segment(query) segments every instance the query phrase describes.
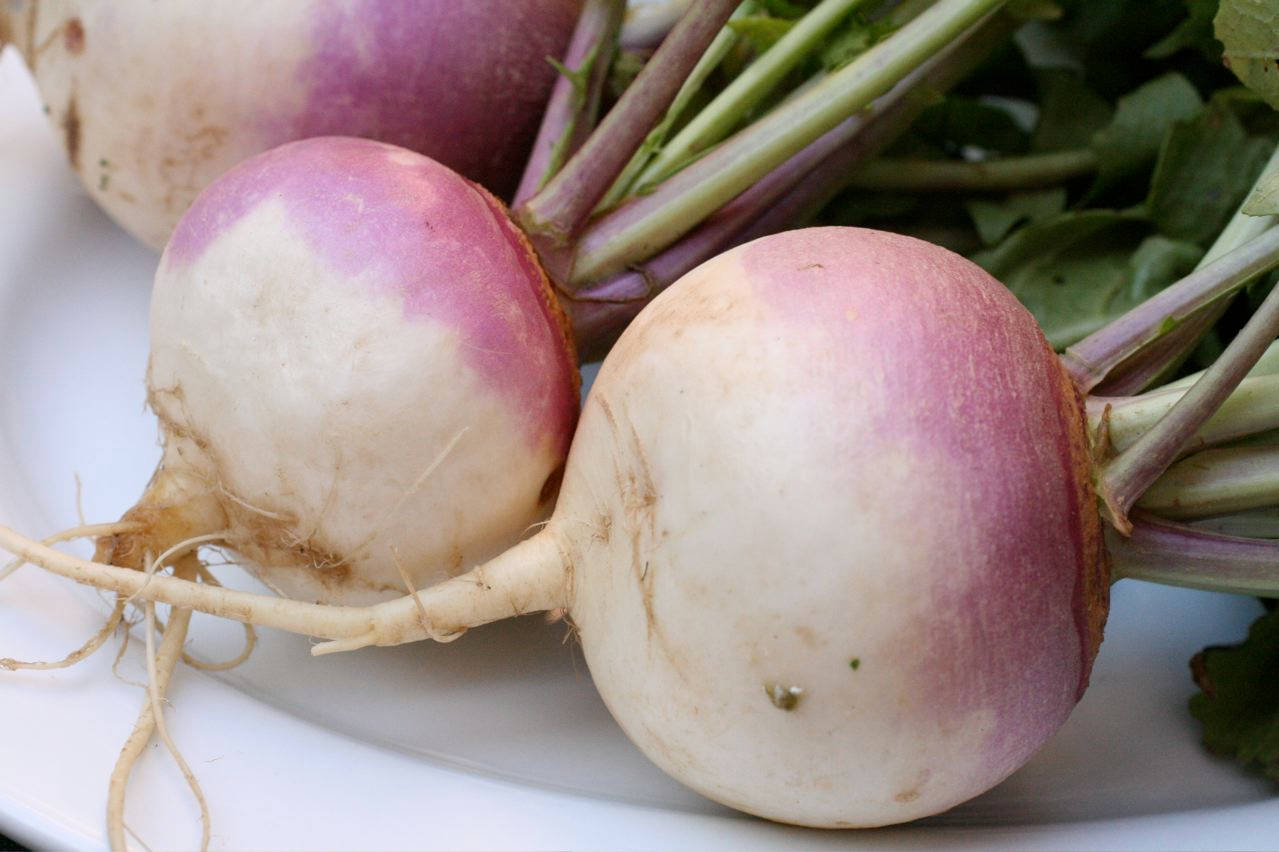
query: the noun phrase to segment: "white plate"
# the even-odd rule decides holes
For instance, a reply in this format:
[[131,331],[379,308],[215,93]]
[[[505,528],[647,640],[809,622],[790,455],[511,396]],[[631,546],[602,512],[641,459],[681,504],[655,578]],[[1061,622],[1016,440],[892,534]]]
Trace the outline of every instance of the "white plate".
[[[714,806],[665,777],[633,748],[608,716],[565,629],[533,618],[477,630],[450,646],[417,646],[311,659],[305,639],[268,633],[248,664],[222,677],[181,669],[172,689],[168,724],[208,795],[217,849],[579,848],[920,847],[1261,847],[1279,838],[1279,804],[1272,786],[1204,753],[1184,704],[1193,691],[1185,662],[1201,645],[1237,639],[1259,610],[1254,600],[1123,584],[1115,589],[1112,620],[1090,691],[1060,735],[1021,772],[983,797],[938,818],[905,828],[861,833],[819,832],[773,825]],[[140,492],[158,455],[153,421],[142,406],[148,288],[155,257],[120,233],[86,198],[72,177],[25,72],[10,51],[0,63],[0,523],[41,535],[76,524],[76,475],[83,484],[83,511],[90,520],[116,519]],[[141,703],[142,666],[135,642],[116,676],[108,649],[75,668],[51,672],[0,672],[0,830],[37,847],[102,847],[107,776]],[[96,630],[109,608],[100,594],[27,567],[0,585],[0,657],[59,658]],[[198,841],[198,813],[171,761],[156,747],[139,763],[130,789],[127,824],[151,849],[190,848]],[[198,615],[190,648],[209,659],[237,653],[240,629]],[[252,586],[230,568],[233,584]]]

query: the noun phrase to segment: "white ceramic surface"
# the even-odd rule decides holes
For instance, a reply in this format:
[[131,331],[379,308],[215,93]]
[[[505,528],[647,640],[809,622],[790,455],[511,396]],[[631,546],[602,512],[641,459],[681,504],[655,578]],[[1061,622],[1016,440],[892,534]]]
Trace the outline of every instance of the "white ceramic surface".
[[[1274,787],[1204,753],[1184,704],[1193,690],[1185,662],[1204,644],[1235,640],[1260,609],[1249,599],[1121,584],[1092,687],[1061,734],[1022,771],[980,799],[922,824],[871,832],[817,832],[768,824],[712,805],[662,775],[631,746],[607,714],[565,629],[533,617],[474,631],[456,643],[310,658],[306,640],[267,632],[249,663],[223,676],[181,669],[170,694],[169,726],[209,797],[215,849],[590,848],[993,848],[1265,848],[1279,839],[1279,806]],[[153,420],[142,407],[148,288],[155,257],[120,232],[85,198],[66,165],[28,77],[11,50],[0,61],[0,521],[40,536],[76,524],[78,476],[84,515],[91,521],[115,519],[137,496],[158,456]],[[134,642],[113,674],[114,644],[76,668],[50,672],[0,672],[0,831],[41,848],[102,848],[107,776],[142,701],[142,661]],[[101,595],[26,566],[0,586],[0,656],[47,659],[63,656],[96,630],[109,608]],[[199,840],[197,811],[172,763],[157,746],[138,765],[129,791],[127,825],[152,849],[189,849]],[[189,649],[210,660],[237,653],[240,628],[198,615]],[[225,568],[229,583],[254,587],[237,569]]]

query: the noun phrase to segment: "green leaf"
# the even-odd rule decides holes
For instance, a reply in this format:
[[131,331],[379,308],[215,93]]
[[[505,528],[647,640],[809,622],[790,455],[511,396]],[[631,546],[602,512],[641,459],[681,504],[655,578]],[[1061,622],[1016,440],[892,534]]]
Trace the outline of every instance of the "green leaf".
[[1013,0],[1005,7],[1008,14],[1020,21],[1040,20],[1045,21],[1054,21],[1059,19],[1063,16],[1064,12],[1060,4],[1054,0]]
[[1028,149],[1029,136],[1018,124],[1010,112],[998,105],[952,95],[925,109],[913,127],[915,132],[944,151],[956,151],[967,146],[1005,153],[1022,153]]
[[1243,212],[1253,216],[1279,215],[1279,171],[1269,175],[1258,184],[1243,206]]
[[[607,86],[610,97],[615,100],[625,91],[643,69],[648,57],[643,52],[632,50],[620,50],[616,52],[610,66]],[[572,77],[572,73],[557,63],[553,63],[567,76]],[[581,84],[585,86],[585,74]],[[575,79],[574,86],[579,85]]]
[[1092,145],[1099,158],[1098,176],[1089,194],[1093,199],[1118,185],[1143,173],[1155,160],[1166,134],[1176,122],[1191,118],[1202,109],[1202,101],[1193,85],[1180,74],[1170,73],[1157,78],[1141,86],[1118,101],[1114,117],[1108,126],[1094,136]]
[[791,2],[791,0],[764,0],[763,5],[769,14],[775,17],[792,19],[796,19],[803,16],[814,6],[816,2]]
[[1218,10],[1218,0],[1186,0],[1187,16],[1171,33],[1145,51],[1145,57],[1153,59],[1165,59],[1184,49],[1196,51],[1208,61],[1215,64],[1221,62],[1222,46],[1215,36],[1212,22]]
[[988,246],[994,245],[1004,239],[1013,228],[1023,224],[1045,221],[1063,212],[1067,198],[1066,190],[1059,187],[1037,192],[1016,193],[1000,201],[985,199],[973,199],[967,202],[966,207],[983,243]]
[[1153,235],[1143,240],[1129,260],[1131,276],[1125,298],[1135,305],[1192,271],[1204,253],[1199,246],[1189,242],[1176,240],[1160,235]]
[[1205,245],[1216,236],[1251,188],[1273,149],[1273,144],[1261,138],[1249,138],[1241,122],[1224,102],[1214,100],[1194,118],[1174,124],[1164,140],[1146,201],[1147,213],[1165,235]]
[[1036,76],[1040,102],[1039,118],[1033,133],[1030,148],[1034,151],[1072,150],[1086,147],[1092,142],[1094,135],[1112,121],[1113,110],[1106,101],[1086,86],[1080,73],[1063,68],[1041,69]]
[[999,246],[973,255],[973,259],[1006,284],[1038,320],[1052,346],[1060,350],[1086,336],[1189,271],[1202,253],[1197,247],[1149,234],[1149,223],[1136,212],[1092,209],[1068,212],[1047,221],[1031,224],[1014,232]]
[[1222,0],[1214,24],[1216,36],[1224,45],[1224,61],[1242,82],[1266,100],[1273,107],[1279,110],[1279,6],[1272,0]]
[[764,53],[786,34],[794,24],[791,20],[763,15],[750,15],[729,20],[727,26],[749,43],[756,55]]
[[1151,62],[1143,57],[1145,51],[1176,28],[1187,15],[1185,0],[1061,0],[1067,14],[1060,23],[1051,26],[1077,59],[1090,87],[1109,99],[1115,99],[1135,89],[1153,73]]
[[830,71],[837,70],[851,62],[871,47],[888,36],[896,29],[888,18],[871,22],[861,15],[854,12],[829,36],[817,55],[823,69]]
[[1196,682],[1203,691],[1190,699],[1190,713],[1203,724],[1203,743],[1213,752],[1234,758],[1244,765],[1257,768],[1271,778],[1279,780],[1279,609],[1275,609],[1253,622],[1245,642],[1234,646],[1210,647],[1199,653],[1190,663]]

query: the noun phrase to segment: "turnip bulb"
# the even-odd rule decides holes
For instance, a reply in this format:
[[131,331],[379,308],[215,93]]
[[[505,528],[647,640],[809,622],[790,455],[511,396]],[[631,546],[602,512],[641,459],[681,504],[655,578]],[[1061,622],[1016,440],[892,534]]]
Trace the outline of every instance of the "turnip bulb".
[[239,164],[205,191],[183,218],[161,258],[153,289],[147,400],[160,421],[164,450],[159,470],[141,501],[126,517],[144,529],[99,542],[100,556],[136,568],[183,538],[220,533],[219,541],[247,558],[261,578],[280,593],[306,600],[368,602],[442,579],[502,550],[550,510],[578,407],[578,374],[570,340],[548,284],[525,241],[493,196],[428,158],[397,147],[361,139],[321,138],[288,144]]
[[[557,543],[564,599],[598,690],[627,734],[662,768],[712,799],[770,819],[816,826],[865,826],[899,822],[942,811],[987,789],[1016,769],[1060,726],[1085,689],[1107,610],[1108,580],[1081,402],[1029,313],[994,279],[958,255],[907,237],[850,228],[781,233],[726,253],[693,271],[644,310],[607,357],[585,406],[555,514],[540,536]],[[430,607],[426,611],[440,630],[466,626]]]
[[371,0],[274,0],[264,3],[44,0],[15,0],[0,5],[0,44],[13,43],[26,59],[71,163],[89,193],[124,229],[159,250],[180,216],[202,188],[236,162],[287,141],[324,135],[372,137],[426,154],[503,196],[514,190],[556,73],[546,57],[559,57],[567,44],[582,0],[483,0],[388,3]]

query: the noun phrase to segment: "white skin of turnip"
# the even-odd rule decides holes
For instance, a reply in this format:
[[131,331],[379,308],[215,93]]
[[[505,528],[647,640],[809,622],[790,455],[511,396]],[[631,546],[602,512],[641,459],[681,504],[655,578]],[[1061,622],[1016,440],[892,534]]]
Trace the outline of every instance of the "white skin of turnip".
[[938,812],[985,790],[1015,769],[1059,726],[1082,692],[1100,634],[1106,596],[1099,521],[1089,493],[1082,417],[1075,396],[1032,320],[999,283],[956,255],[908,238],[855,230],[816,229],[770,237],[720,256],[691,273],[643,312],[608,357],[583,411],[560,501],[546,535],[556,537],[571,571],[571,612],[595,682],[617,720],[651,759],[695,789],[734,807],[782,821],[826,826],[890,824]]
[[728,251],[685,276],[640,313],[607,357],[583,410],[554,513],[542,531],[474,570],[409,596],[363,608],[309,606],[97,566],[6,536],[6,547],[81,581],[243,620],[331,638],[316,653],[458,635],[469,627],[539,609],[566,609],[600,693],[623,729],[650,758],[676,778],[714,800],[773,820],[822,827],[878,826],[935,814],[985,791],[1023,764],[1057,730],[1085,690],[1107,613],[1109,578],[1081,400],[1032,318],[998,282],[959,255],[907,237],[846,227],[787,232]]
[[424,153],[504,196],[514,189],[555,76],[545,57],[562,55],[582,0],[418,0],[412,3],[385,3],[374,0],[273,0],[259,3],[50,0],[8,0],[0,6],[0,46],[11,41],[25,57],[70,161],[90,195],[129,232],[158,250],[199,190],[237,162],[290,140],[336,134],[374,138]]
[[293,143],[251,159],[214,183],[181,222],[160,263],[153,293],[147,399],[161,422],[164,456],[150,490],[125,519],[145,521],[145,532],[102,541],[98,552],[118,564],[134,565],[189,536],[210,535],[242,556],[263,580],[285,596],[312,601],[367,603],[439,581],[507,548],[550,510],[576,412],[577,367],[547,286],[520,235],[491,196],[424,156],[371,141],[331,138]]

